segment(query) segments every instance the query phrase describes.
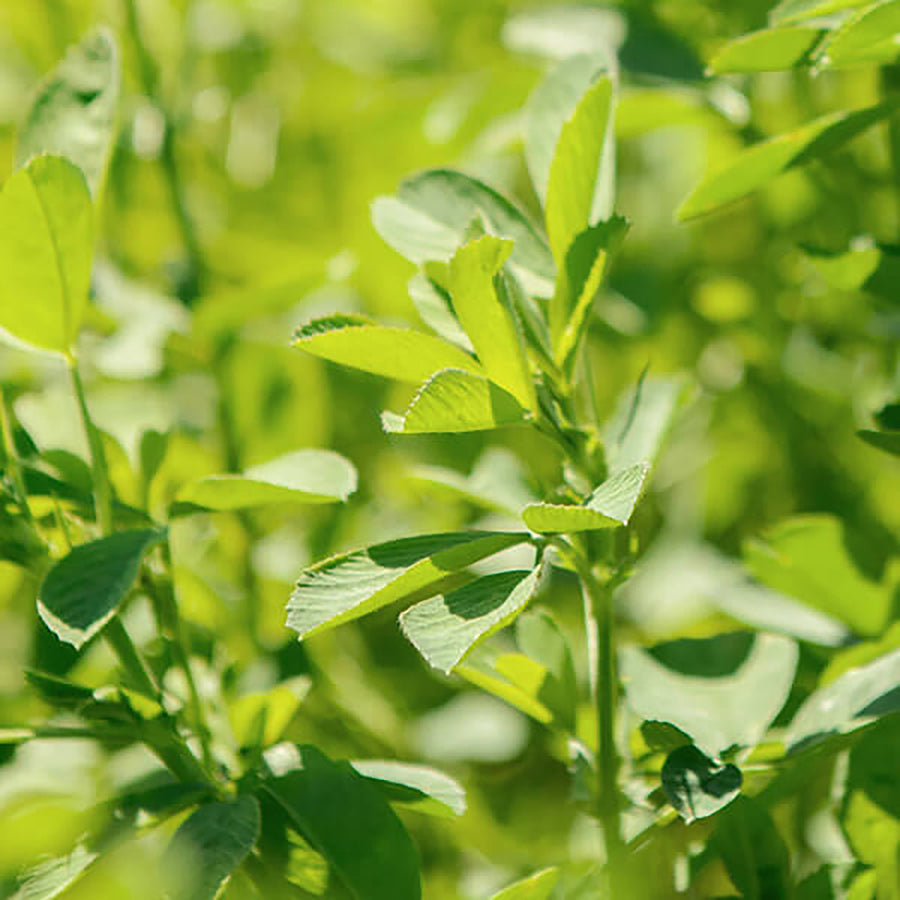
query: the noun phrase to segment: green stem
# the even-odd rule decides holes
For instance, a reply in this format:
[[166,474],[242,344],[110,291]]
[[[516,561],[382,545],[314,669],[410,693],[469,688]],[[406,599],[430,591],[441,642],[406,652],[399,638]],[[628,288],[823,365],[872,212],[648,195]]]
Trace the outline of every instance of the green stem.
[[[887,119],[887,124],[891,169],[891,178],[895,188],[897,201],[898,225],[900,225],[900,112],[896,108]],[[900,103],[900,64],[881,67],[881,90],[883,99],[887,102]]]
[[26,488],[20,462],[15,444],[7,398],[5,393],[0,385],[0,426],[6,458],[6,466],[12,480],[17,496],[17,502],[27,523],[33,526],[34,521],[28,501]]
[[136,648],[118,616],[114,616],[105,627],[103,633],[135,686],[142,693],[158,702],[162,701],[162,694],[152,674]]
[[109,535],[112,531],[112,496],[105,453],[100,435],[91,417],[88,409],[83,385],[76,360],[71,356],[67,362],[74,392],[78,405],[90,453],[93,486],[95,501],[95,511],[98,524],[103,535]]

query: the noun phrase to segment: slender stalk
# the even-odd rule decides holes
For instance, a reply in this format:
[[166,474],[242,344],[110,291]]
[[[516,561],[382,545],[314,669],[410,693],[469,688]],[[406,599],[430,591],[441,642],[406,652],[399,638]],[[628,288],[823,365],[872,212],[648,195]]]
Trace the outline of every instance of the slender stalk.
[[118,616],[114,616],[104,628],[103,633],[137,689],[158,702],[162,699],[161,691],[148,667],[140,655]]
[[83,385],[76,360],[69,357],[68,367],[74,392],[78,405],[90,453],[96,517],[102,534],[107,535],[112,532],[112,493],[109,481],[107,463],[101,437],[93,422],[88,409]]
[[[898,228],[900,228],[900,109],[895,109],[887,119],[887,125],[891,170],[890,176],[895,188],[897,204]],[[881,89],[883,100],[900,105],[900,63],[882,67],[881,72]]]
[[0,385],[0,427],[6,458],[6,466],[17,495],[17,501],[24,518],[29,525],[34,525],[34,521],[29,504],[23,475],[15,444],[7,398],[5,393]]

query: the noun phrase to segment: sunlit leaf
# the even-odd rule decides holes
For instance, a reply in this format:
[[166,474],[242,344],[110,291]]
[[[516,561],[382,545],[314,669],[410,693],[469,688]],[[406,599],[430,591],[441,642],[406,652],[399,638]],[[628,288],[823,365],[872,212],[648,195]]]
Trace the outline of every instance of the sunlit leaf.
[[113,36],[105,27],[91,32],[77,45],[70,48],[65,57],[47,77],[39,89],[20,131],[16,154],[16,166],[23,166],[33,157],[44,154],[64,156],[82,171],[92,193],[96,197],[102,188],[113,142],[120,83],[118,53]]
[[830,15],[830,14],[869,5],[872,0],[784,0],[769,12],[769,17],[772,22],[783,23],[797,21]]
[[22,878],[21,895],[22,900],[50,900],[61,895],[65,890],[79,880],[88,868],[98,857],[97,853],[89,850],[80,843],[73,851],[63,856],[40,862],[25,872]]
[[423,384],[402,417],[388,412],[382,415],[383,426],[387,432],[409,434],[464,432],[486,430],[524,422],[527,412],[510,393],[486,378],[457,369],[445,369],[438,372]]
[[762,30],[741,36],[720,48],[710,62],[709,69],[716,74],[739,72],[774,71],[790,69],[807,61],[812,50],[825,32],[821,29],[807,26],[790,26]]
[[254,725],[258,722],[262,723],[261,736],[263,746],[267,747],[279,741],[300,707],[311,686],[311,680],[305,676],[298,676],[279,684],[267,691],[243,695],[229,705],[228,714],[234,736],[239,746],[252,746]]
[[27,167],[16,172],[7,180],[0,195],[0,296],[0,333],[5,331],[15,339],[42,350],[66,355],[72,349],[82,321],[87,301],[94,235],[92,202],[83,175],[73,164],[60,157],[37,157]]
[[[521,654],[505,654],[495,660],[493,667],[482,661],[477,662],[467,661],[456,666],[454,672],[470,683],[504,701],[542,724],[550,724],[554,718],[554,713],[541,699],[542,690],[549,674],[545,666]],[[496,666],[503,668],[502,673]]]
[[311,354],[340,364],[398,380],[419,383],[440,369],[454,368],[476,373],[483,371],[479,363],[463,350],[436,337],[412,330],[378,325],[358,316],[332,316],[314,320],[298,330],[294,337],[294,346]]
[[687,823],[713,815],[736,798],[740,791],[743,779],[739,769],[735,765],[711,759],[691,744],[675,748],[666,758],[661,773],[662,784],[670,803]]
[[555,868],[548,868],[534,874],[511,885],[492,895],[491,900],[548,900],[559,879],[559,870]]
[[62,640],[78,648],[103,628],[116,612],[133,585],[144,557],[150,549],[167,537],[164,530],[144,529],[119,532],[104,538],[77,546],[51,568],[41,586],[38,597],[38,610],[47,627]]
[[405,806],[412,810],[440,817],[462,816],[466,810],[465,790],[460,784],[439,770],[426,766],[386,760],[356,760],[351,762],[354,769],[372,782],[388,800]]
[[338,556],[320,563],[301,573],[288,605],[288,625],[305,638],[319,631],[359,617],[407,596],[423,591],[438,592],[447,578],[475,562],[528,539],[525,533],[473,532],[428,535],[392,541]]
[[357,474],[352,464],[343,457],[331,451],[311,449],[297,451],[248,469],[241,475],[224,474],[208,476],[184,485],[177,493],[171,514],[178,515],[205,510],[224,511],[272,504],[291,503],[326,503],[344,501],[356,490]]
[[831,35],[823,47],[819,61],[821,65],[833,68],[863,65],[882,65],[896,61],[900,53],[900,2],[883,2],[862,10]]
[[405,635],[431,666],[448,675],[475,645],[507,625],[523,610],[534,594],[540,579],[540,571],[518,570],[487,575],[448,593],[422,601],[401,614],[400,623]]

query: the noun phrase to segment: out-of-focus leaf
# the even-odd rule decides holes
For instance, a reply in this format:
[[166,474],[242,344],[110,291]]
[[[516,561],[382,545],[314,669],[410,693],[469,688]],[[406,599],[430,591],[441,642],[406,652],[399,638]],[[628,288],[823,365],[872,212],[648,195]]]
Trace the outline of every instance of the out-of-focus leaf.
[[[549,170],[545,208],[546,227],[551,250],[558,266],[563,266],[569,249],[576,236],[600,218],[607,218],[612,212],[612,184],[601,184],[601,165],[607,140],[611,141],[613,98],[612,81],[602,76],[587,88],[571,117],[562,125]],[[602,195],[597,199],[598,190]]]
[[22,900],[50,900],[57,897],[80,878],[98,855],[80,843],[71,853],[39,863],[27,870],[22,878],[20,894]]
[[[526,10],[515,15],[505,23],[502,35],[505,46],[515,51],[534,54],[552,60],[558,61],[591,54],[595,57],[602,53],[607,62],[612,62],[626,35],[627,25],[623,12],[613,7],[567,6],[540,7]],[[572,107],[580,94],[580,90],[571,102]],[[550,143],[549,154],[556,142]],[[552,105],[548,98],[547,107]]]
[[418,855],[410,837],[382,794],[347,762],[334,763],[314,747],[300,747],[301,767],[267,781],[266,788],[317,850],[323,854],[356,900],[420,900],[421,892]]
[[818,28],[806,26],[790,26],[778,28],[772,28],[750,33],[729,42],[717,52],[710,62],[709,69],[716,74],[740,72],[775,71],[790,69],[807,61],[811,52],[825,31]]
[[457,666],[454,671],[468,682],[504,701],[542,724],[550,724],[554,718],[554,713],[540,698],[549,673],[543,665],[521,654],[504,654],[495,661],[492,670],[484,663],[475,664],[468,661]]
[[[513,249],[512,242],[487,235],[461,246],[449,263],[448,286],[456,315],[461,325],[470,338],[487,377],[510,393],[524,408],[534,408],[536,402],[534,388],[525,358],[523,342],[510,317],[510,312],[503,307],[494,287],[494,279]],[[438,368],[454,367],[453,362],[440,364]]]
[[471,341],[461,327],[453,311],[450,299],[445,290],[423,273],[419,272],[411,278],[408,284],[409,295],[422,321],[444,339],[468,352],[474,352]]
[[90,32],[80,44],[71,47],[62,61],[48,76],[39,89],[20,132],[16,154],[16,166],[23,166],[33,157],[46,154],[64,156],[82,171],[92,193],[96,197],[102,189],[112,145],[120,85],[118,54],[113,36],[108,30],[102,28]]
[[627,524],[642,493],[650,465],[644,463],[620,470],[597,487],[582,506],[544,503],[531,504],[523,510],[522,517],[526,525],[533,531],[541,533],[558,533],[616,527]]
[[491,900],[548,900],[559,879],[559,870],[554,867],[545,869],[512,884],[491,896]]
[[391,541],[326,560],[302,572],[288,604],[288,625],[305,638],[319,631],[359,617],[404,597],[423,591],[438,592],[446,579],[475,562],[528,539],[527,533],[473,532],[428,535]]
[[661,773],[662,785],[671,804],[687,823],[712,815],[733,801],[739,794],[743,779],[740,771],[735,765],[711,759],[691,743],[674,749],[666,758]]
[[732,643],[729,634],[702,640],[680,640],[684,655],[701,662],[700,651],[706,650],[713,676],[703,677],[695,666],[692,674],[685,674],[660,662],[649,653],[634,647],[623,648],[620,652],[620,666],[628,705],[644,719],[668,722],[692,737],[699,750],[714,758],[732,746],[755,746],[783,706],[792,685],[798,657],[797,645],[791,639],[762,633],[755,638],[749,653],[725,675],[718,649],[727,651]]
[[482,366],[466,352],[436,337],[412,330],[378,325],[360,316],[337,315],[314,320],[298,330],[294,337],[294,346],[313,355],[344,365],[401,381],[420,382],[440,369],[455,368],[478,374],[483,372]]
[[897,710],[900,706],[900,650],[895,650],[866,665],[851,669],[810,695],[794,716],[786,735],[786,744],[795,746],[821,736],[852,730],[866,724],[870,718]]
[[742,796],[735,801],[716,819],[716,827],[710,839],[710,848],[721,857],[732,881],[746,900],[785,900],[793,896],[790,868],[790,854],[767,811],[759,802]]
[[386,432],[406,434],[447,433],[488,430],[524,422],[527,412],[511,394],[487,378],[457,369],[442,369],[424,383],[402,416],[387,412],[382,414],[383,426]]
[[712,212],[765,186],[783,172],[816,159],[833,151],[890,115],[896,107],[887,103],[847,112],[834,112],[814,120],[794,130],[744,149],[722,168],[706,176],[681,205],[678,211],[678,220],[685,221]]
[[105,625],[113,616],[131,588],[146,552],[166,538],[166,530],[142,529],[121,532],[78,546],[51,568],[41,586],[38,597],[38,610],[47,627],[62,640],[79,648]]
[[357,760],[350,762],[354,769],[372,782],[389,800],[403,805],[415,811],[441,817],[462,816],[467,808],[465,790],[459,783],[439,770],[427,766],[384,760]]
[[208,476],[185,485],[177,492],[172,514],[177,515],[201,511],[226,511],[264,505],[286,503],[325,503],[345,501],[356,489],[357,475],[355,467],[343,457],[331,451],[312,449],[303,449],[248,469],[241,475],[224,474]]
[[311,686],[311,680],[305,676],[298,676],[284,682],[265,692],[249,694],[240,697],[229,705],[228,713],[234,735],[239,746],[252,746],[254,724],[262,719],[262,746],[267,747],[279,741],[302,703]]
[[47,156],[34,159],[27,167],[16,172],[7,180],[0,195],[0,296],[0,331],[35,348],[66,355],[73,346],[79,330],[87,301],[94,235],[93,210],[90,195],[81,171],[65,159]]
[[[516,642],[525,658],[546,668],[548,677],[543,678],[537,694],[546,705],[552,709],[563,725],[573,728],[575,720],[575,700],[577,693],[575,670],[571,649],[561,629],[548,611],[542,609],[528,610],[516,620]],[[499,658],[495,664],[500,672],[513,680],[511,667],[504,666]]]
[[880,428],[887,430],[900,431],[900,403],[896,402],[884,405],[874,416],[876,422]]
[[258,837],[260,829],[260,808],[256,799],[249,795],[243,795],[232,801],[206,804],[193,813],[177,830],[168,848],[169,863],[180,877],[176,894],[177,900],[213,900],[221,887],[250,852]]
[[870,636],[878,635],[887,623],[891,607],[891,596],[887,585],[877,583],[863,573],[848,553],[846,536],[842,522],[828,516],[801,516],[783,522],[766,532],[761,539],[748,542],[744,549],[744,557],[748,567],[759,580],[771,587],[825,612],[844,622],[859,634]]
[[769,18],[774,23],[785,23],[826,16],[835,13],[868,5],[872,0],[784,0],[769,12]]
[[477,216],[482,216],[497,236],[513,240],[515,245],[509,264],[528,290],[541,296],[550,296],[554,274],[553,258],[546,243],[526,216],[494,190],[476,179],[451,170],[436,169],[424,172],[404,181],[398,189],[396,197],[379,197],[371,207],[374,227],[386,242],[412,262],[419,264],[434,260],[448,262],[465,239],[470,223]]
[[657,129],[674,125],[721,125],[722,117],[694,91],[670,88],[641,88],[624,89],[617,103],[615,127],[617,139],[624,140],[640,136]]
[[876,448],[884,451],[894,456],[900,456],[900,433],[893,432],[882,432],[870,430],[861,430],[857,432],[858,437],[870,445]]
[[900,781],[896,777],[896,762],[900,757],[900,716],[887,716],[878,721],[873,728],[867,731],[851,749],[848,777],[849,788],[863,790],[870,799],[900,824]]
[[822,50],[819,60],[820,65],[835,68],[863,65],[882,65],[894,62],[900,55],[900,2],[883,2],[862,10],[829,37]]
[[540,571],[517,570],[487,575],[451,592],[422,601],[401,614],[400,621],[404,634],[431,666],[447,675],[479,643],[514,620],[531,599],[539,583]]
[[879,900],[896,900],[900,895],[900,822],[873,801],[864,791],[851,789],[846,799],[843,815],[843,826],[852,847],[859,860],[873,868],[871,890],[868,894],[864,889],[847,895],[854,900],[858,897],[870,897]]

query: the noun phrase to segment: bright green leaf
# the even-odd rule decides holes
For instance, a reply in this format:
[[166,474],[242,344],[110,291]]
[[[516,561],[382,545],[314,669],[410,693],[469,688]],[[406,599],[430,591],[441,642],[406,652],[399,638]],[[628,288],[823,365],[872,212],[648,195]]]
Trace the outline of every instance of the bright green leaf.
[[461,327],[453,311],[449,296],[444,288],[431,279],[424,272],[419,272],[411,278],[408,284],[409,295],[422,321],[445,340],[470,353],[474,351],[470,340]]
[[439,770],[426,766],[386,760],[360,760],[350,762],[354,769],[368,779],[391,801],[404,805],[415,811],[441,817],[462,816],[466,810],[465,790],[459,783]]
[[438,592],[445,580],[475,562],[528,539],[525,533],[472,532],[417,536],[388,542],[326,560],[302,572],[288,604],[288,625],[305,638],[319,631],[362,616],[402,598],[421,591]]
[[446,674],[450,673],[474,646],[510,623],[525,607],[532,597],[539,583],[540,571],[518,570],[487,575],[451,592],[425,600],[405,611],[400,617],[401,627],[405,635],[431,666]]
[[485,663],[464,662],[454,669],[455,673],[482,690],[494,695],[542,724],[550,724],[555,715],[540,698],[545,680],[549,674],[543,665],[520,654],[505,654],[495,661],[495,665],[501,665],[504,671],[490,671]]
[[513,240],[515,245],[509,264],[529,291],[540,296],[550,296],[554,274],[553,258],[543,238],[524,214],[494,190],[476,179],[452,170],[435,169],[424,172],[404,181],[398,189],[396,197],[379,197],[372,206],[372,219],[375,228],[385,241],[409,260],[419,265],[432,260],[449,261],[460,245],[465,242],[467,230],[474,217],[481,215],[497,236]]
[[346,500],[356,489],[357,473],[352,464],[343,457],[331,451],[312,449],[303,449],[250,468],[240,475],[233,474],[211,475],[186,484],[177,493],[171,514],[176,515],[199,511],[226,511],[264,505],[286,503],[328,503]]
[[357,900],[420,900],[421,892],[418,855],[410,837],[382,794],[347,762],[334,763],[314,747],[304,746],[300,748],[301,767],[269,780],[266,788],[317,850],[325,856],[332,868]]
[[72,163],[57,157],[39,157],[7,179],[0,197],[0,286],[0,332],[6,331],[14,338],[39,349],[67,355],[73,348],[85,310],[89,285],[94,235],[92,202],[83,174]]
[[697,819],[712,815],[733,801],[739,794],[743,779],[740,771],[736,766],[711,759],[692,744],[686,744],[675,749],[667,755],[661,773],[662,786],[671,804],[688,824]]
[[509,886],[494,894],[490,900],[548,900],[559,878],[559,870],[555,868],[548,868],[536,873]]
[[[684,673],[662,663],[650,653],[634,647],[623,648],[620,652],[620,667],[628,705],[643,719],[669,722],[690,736],[701,751],[714,758],[732,745],[753,746],[758,743],[783,706],[792,685],[798,658],[797,645],[789,638],[761,633],[754,640],[750,651],[737,667],[725,672],[710,668],[715,677]],[[684,655],[696,660],[704,649],[714,651],[728,644],[728,634],[714,638],[676,642],[684,648]]]
[[522,512],[523,521],[533,531],[540,533],[559,533],[616,527],[627,524],[641,495],[650,467],[644,463],[621,470],[602,483],[582,505],[568,505],[544,503],[529,504]]
[[837,518],[822,516],[802,516],[784,521],[764,533],[761,540],[749,541],[744,548],[744,557],[749,570],[764,584],[825,612],[845,623],[861,635],[871,636],[879,634],[887,624],[891,608],[891,593],[888,585],[875,582],[863,572],[847,550],[847,538],[844,525]]
[[40,862],[23,874],[20,894],[21,900],[50,900],[61,895],[65,890],[79,880],[93,862],[98,858],[98,854],[88,850],[84,845],[80,844],[67,855]]
[[[462,327],[470,338],[487,377],[513,395],[524,408],[535,408],[535,392],[524,353],[524,346],[507,309],[503,307],[494,286],[494,279],[513,250],[512,242],[488,235],[472,241],[459,248],[450,261],[448,285],[454,309]],[[453,363],[445,363],[437,368],[453,367]]]
[[47,627],[62,640],[79,648],[102,628],[115,614],[133,585],[144,557],[149,550],[166,538],[165,530],[145,529],[120,532],[76,547],[50,569],[39,591],[38,610]]
[[169,865],[177,872],[179,888],[175,892],[175,900],[213,900],[221,887],[251,851],[259,835],[260,827],[260,810],[258,802],[253,796],[243,795],[232,801],[204,804],[178,828],[168,848]]
[[715,74],[742,72],[775,71],[790,69],[807,61],[812,50],[825,31],[821,29],[807,26],[789,26],[778,28],[772,28],[746,34],[721,47],[710,62],[709,69]]
[[267,747],[279,741],[302,703],[311,686],[311,680],[305,676],[298,676],[279,684],[268,691],[243,695],[229,705],[228,712],[231,727],[238,745],[242,747],[253,746],[253,733],[256,722],[262,722],[262,746]]
[[773,23],[785,23],[826,16],[835,13],[868,5],[872,0],[784,0],[770,12],[769,17]]
[[113,142],[120,83],[118,54],[113,35],[106,28],[93,31],[79,44],[71,47],[64,58],[40,87],[20,132],[16,154],[16,167],[22,166],[34,157],[45,154],[64,156],[82,171],[94,197],[101,192]]
[[[546,668],[547,673],[539,687],[538,696],[554,713],[564,726],[573,728],[575,721],[575,699],[577,695],[577,685],[572,652],[562,631],[548,611],[542,609],[528,610],[516,620],[516,642],[525,659]],[[519,683],[510,668],[499,659],[494,663],[497,669],[515,683]]]
[[727,165],[705,177],[682,204],[678,212],[679,220],[684,221],[712,212],[729,203],[761,189],[785,171],[830,153],[891,114],[894,107],[888,103],[848,112],[834,112],[814,120],[794,130],[742,150]]
[[409,434],[465,432],[491,429],[523,422],[527,412],[510,393],[486,378],[457,369],[445,369],[436,373],[422,385],[403,416],[385,412],[381,417],[386,432]]
[[861,65],[882,65],[895,62],[900,54],[900,2],[892,0],[862,10],[832,34],[823,47],[819,60],[820,65],[833,69]]
[[312,321],[298,330],[294,338],[294,346],[311,354],[337,363],[401,381],[420,382],[440,369],[455,368],[478,374],[483,368],[465,351],[436,337],[412,330],[378,325],[358,316],[336,315]]
[[870,717],[896,710],[898,706],[896,694],[900,678],[900,650],[896,650],[866,665],[851,669],[811,694],[796,713],[786,734],[786,743],[793,746],[834,733],[849,731],[866,724]]
[[600,181],[601,166],[607,141],[611,141],[612,83],[608,77],[601,77],[588,88],[572,115],[562,127],[549,173],[545,211],[546,228],[553,256],[559,266],[564,265],[568,250],[575,238],[599,217],[607,218],[611,211],[611,203],[606,203],[607,208],[598,214],[594,212],[595,195]]

